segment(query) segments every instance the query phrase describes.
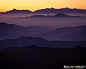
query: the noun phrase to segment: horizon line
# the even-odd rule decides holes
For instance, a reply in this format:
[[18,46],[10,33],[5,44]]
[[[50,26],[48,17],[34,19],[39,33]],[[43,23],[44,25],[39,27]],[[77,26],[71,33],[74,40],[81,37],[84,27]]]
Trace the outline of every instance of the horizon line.
[[[80,8],[74,8],[76,7],[72,8],[66,7],[62,8],[58,8],[50,7],[44,7],[46,8],[41,8],[33,11],[28,9],[18,9],[14,8],[9,10],[8,11],[14,10],[12,9],[19,10],[28,10],[32,12],[34,12],[38,10],[46,9],[50,9],[54,8],[55,9],[62,9],[66,8],[71,9],[78,9]],[[0,13],[7,12],[7,11],[2,11],[4,12],[0,12]],[[86,10],[86,9],[81,9],[82,10]]]

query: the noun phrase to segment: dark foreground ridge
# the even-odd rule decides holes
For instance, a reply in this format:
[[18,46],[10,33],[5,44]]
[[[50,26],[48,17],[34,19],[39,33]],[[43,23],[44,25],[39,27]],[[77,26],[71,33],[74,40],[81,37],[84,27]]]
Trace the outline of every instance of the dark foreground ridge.
[[0,50],[0,69],[63,69],[63,65],[86,65],[86,55],[85,51],[86,53],[86,48],[78,46],[77,46],[73,48],[48,48],[44,47],[32,46],[27,46],[23,47],[20,48],[18,47],[13,47],[7,48],[3,50]]

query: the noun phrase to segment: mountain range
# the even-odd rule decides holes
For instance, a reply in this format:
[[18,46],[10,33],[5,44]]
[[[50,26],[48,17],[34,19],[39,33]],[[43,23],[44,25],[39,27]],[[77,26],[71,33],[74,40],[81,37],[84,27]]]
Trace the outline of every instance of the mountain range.
[[[53,20],[48,22],[50,25],[52,21],[53,26],[54,24],[60,26],[59,22],[60,24],[59,18],[60,19],[63,21],[64,23],[61,23],[62,24],[64,25],[64,27],[58,28],[58,26],[57,26],[54,28],[43,26],[33,26],[25,27],[13,24],[11,24],[3,22],[0,23],[0,69],[68,69],[63,67],[66,67],[63,65],[74,65],[74,67],[78,65],[78,66],[81,65],[86,65],[86,26],[85,25],[77,26],[69,27],[65,27],[65,23],[67,25],[63,20],[62,19],[67,20],[66,16],[69,19],[76,17],[75,18],[77,19],[75,25],[77,22],[78,18],[76,18],[77,17],[83,17],[81,16],[73,16],[67,15],[67,13],[84,13],[86,14],[86,10],[79,9],[73,8],[75,9],[65,8],[58,9],[52,8],[47,8],[43,9],[37,10],[33,12],[29,10],[19,10],[15,9],[5,12],[0,13],[1,14],[26,14],[26,15],[30,13],[31,14],[35,14],[29,17],[18,17],[21,18],[56,18],[56,19],[51,19]],[[53,14],[53,13],[56,15],[42,15],[43,13],[50,14],[48,13]],[[58,20],[58,22],[57,23],[59,24],[55,24],[55,20]],[[22,19],[17,19],[19,20],[23,23]],[[41,22],[45,19],[39,19]],[[28,22],[26,20],[26,19],[24,19],[25,21],[23,22]],[[36,22],[36,19],[32,21]],[[27,23],[31,22],[28,20],[30,19],[27,19],[29,22]],[[69,23],[68,26],[72,24]],[[81,69],[85,69],[86,67],[84,68]],[[13,19],[14,21],[16,20],[14,19]],[[69,21],[72,22],[72,21],[73,20]],[[45,23],[47,25],[46,21]],[[41,15],[39,14],[42,13]],[[44,23],[42,23],[43,24],[44,26]],[[9,20],[8,18],[7,20]],[[19,24],[18,22],[17,24]],[[49,24],[48,26],[50,26]],[[2,19],[3,21],[3,18]]]
[[24,27],[13,24],[8,24],[3,22],[1,23],[0,24],[0,40],[3,39],[13,38],[17,38],[21,36],[32,36],[38,34],[47,32],[52,30],[54,29],[49,27],[43,26],[34,26]]
[[85,37],[86,33],[86,26],[84,25],[80,26],[72,27],[68,27],[58,28],[52,31],[47,32],[47,33],[35,35],[36,37],[40,37],[44,38],[48,40],[61,40],[74,41],[86,41],[86,35]]
[[0,23],[0,40],[7,39],[13,39],[23,36],[28,36],[39,37],[49,40],[57,40],[66,41],[64,40],[69,41],[86,41],[86,35],[85,37],[86,33],[86,26],[85,25],[73,27],[67,27],[57,28],[55,29],[50,27],[42,26],[32,26],[26,27],[20,26],[13,24],[2,23],[4,22]]
[[45,39],[37,37],[34,37],[29,36],[25,37],[20,37],[16,39],[12,39],[0,40],[0,49],[4,49],[8,47],[22,47],[30,45],[36,45],[40,47],[45,47],[58,48],[72,48],[76,46],[86,47],[86,41],[49,41]]
[[75,18],[82,17],[86,17],[84,16],[72,16],[62,13],[57,13],[57,14],[50,16],[52,15],[45,15],[47,16],[43,15],[34,15],[27,17],[29,16],[23,17],[13,18],[11,19],[15,19],[28,18]]
[[78,46],[77,46],[73,48],[66,48],[68,49],[60,48],[48,48],[44,47],[32,46],[26,46],[24,47],[19,47],[21,48],[17,47],[13,47],[7,48],[3,50],[0,50],[0,69],[63,69],[64,67],[64,65],[72,65],[77,66],[79,65],[84,66],[86,63],[86,48]]
[[19,10],[15,9],[5,12],[0,13],[0,14],[4,14],[13,13],[11,14],[16,13],[86,13],[86,10],[80,9],[73,8],[75,9],[65,8],[58,9],[52,8],[47,8],[43,9],[37,10],[33,12],[29,10]]
[[31,11],[27,10],[18,10],[14,9],[9,11],[0,13],[3,14],[14,14],[14,13],[16,14],[19,13],[17,14],[22,13],[31,13]]

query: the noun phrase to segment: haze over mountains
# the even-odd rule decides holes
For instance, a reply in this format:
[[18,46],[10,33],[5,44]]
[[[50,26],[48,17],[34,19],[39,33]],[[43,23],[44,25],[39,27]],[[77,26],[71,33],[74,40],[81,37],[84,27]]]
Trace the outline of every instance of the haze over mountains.
[[76,27],[68,27],[58,28],[52,31],[42,34],[40,34],[36,35],[36,36],[44,38],[50,40],[61,40],[74,41],[86,41],[86,35],[85,37],[86,33],[86,26],[78,26]]
[[41,33],[47,32],[52,30],[54,29],[49,27],[43,26],[34,26],[24,27],[13,24],[1,23],[0,24],[0,40],[3,39],[16,38],[20,37],[21,36],[31,36]]
[[[86,65],[86,16],[86,10],[78,9],[63,8],[59,9],[51,8],[45,8],[47,9],[43,9],[37,10],[33,12],[29,10],[18,10],[14,9],[6,12],[0,13],[1,17],[0,15],[0,69],[63,69],[63,65],[82,65]],[[74,14],[76,15],[72,15],[72,13]],[[70,14],[71,12],[71,16]],[[80,15],[77,15],[78,14]],[[84,15],[81,15],[82,14]],[[15,18],[17,19],[14,19]]]
[[62,13],[57,13],[57,14],[50,16],[52,15],[45,15],[47,16],[43,15],[35,15],[24,17],[13,18],[13,19],[17,19],[26,18],[79,18],[77,17],[86,18],[83,16],[72,16]]
[[6,12],[0,13],[2,14],[15,13],[86,13],[86,10],[80,9],[73,8],[75,9],[65,8],[58,9],[52,8],[47,8],[43,9],[37,10],[33,12],[29,10],[18,10],[14,9]]
[[5,39],[10,39],[17,38],[23,36],[28,36],[39,37],[49,40],[57,40],[66,41],[64,40],[69,41],[86,41],[86,35],[85,37],[86,33],[86,26],[85,25],[73,27],[66,27],[58,28],[56,29],[44,26],[33,26],[27,27],[19,26],[14,24],[0,23],[0,40]]
[[35,37],[27,36],[29,37],[20,37],[16,39],[12,39],[0,40],[0,49],[4,49],[8,47],[23,47],[29,45],[36,45],[40,47],[45,47],[58,48],[72,48],[76,46],[86,47],[86,41],[49,41],[45,39],[37,37],[33,38]]
[[[0,69],[68,69],[63,65],[75,65],[74,67],[77,65],[79,67],[80,65],[83,66],[85,65],[85,68],[81,68],[84,69],[86,69],[86,8],[85,0],[84,1],[78,0],[69,0],[65,1],[61,0],[58,0],[58,2],[53,0],[30,0],[7,0],[1,0],[0,3],[1,6],[2,4],[0,11],[5,11],[5,12],[0,12]],[[40,9],[36,10],[35,9],[40,8],[44,8],[42,7],[46,7],[45,9]],[[71,7],[71,8],[61,8],[59,7]],[[78,8],[84,8],[82,9],[76,9]],[[48,7],[52,7],[52,8],[46,8]],[[27,9],[23,9],[22,8],[27,8]],[[76,7],[72,9],[71,9],[73,7]],[[36,11],[30,11],[33,10],[35,10]],[[13,9],[11,8],[16,7]],[[55,8],[54,9],[53,7],[57,7]],[[55,9],[58,8],[59,8],[61,9]],[[18,8],[20,8],[19,9],[15,9]],[[31,9],[30,10],[26,10],[29,9]],[[76,68],[79,69],[81,69],[80,68]],[[9,9],[6,11],[5,10]],[[12,10],[9,10],[10,9]]]

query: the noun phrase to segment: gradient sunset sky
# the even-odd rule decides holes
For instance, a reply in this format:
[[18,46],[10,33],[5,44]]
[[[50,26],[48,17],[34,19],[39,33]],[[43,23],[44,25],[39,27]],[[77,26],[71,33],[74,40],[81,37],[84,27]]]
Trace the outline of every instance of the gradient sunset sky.
[[60,8],[67,8],[65,7],[71,8],[84,9],[86,9],[86,0],[0,0],[0,12],[3,12],[14,9],[14,8],[22,10],[23,9],[27,9],[33,11],[40,9],[48,8],[52,8],[51,7],[59,9]]

